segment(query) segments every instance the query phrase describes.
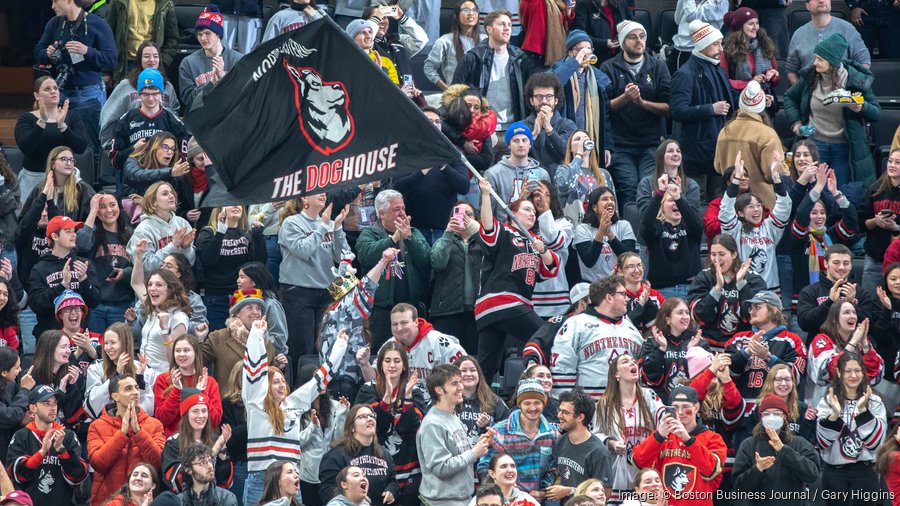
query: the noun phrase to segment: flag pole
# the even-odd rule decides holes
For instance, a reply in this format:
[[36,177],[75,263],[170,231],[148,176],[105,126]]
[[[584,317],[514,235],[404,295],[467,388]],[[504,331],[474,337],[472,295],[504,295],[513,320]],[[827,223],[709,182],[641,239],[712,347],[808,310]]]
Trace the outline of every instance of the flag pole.
[[[509,208],[507,203],[502,199],[499,196],[491,186],[490,193],[491,196],[507,214],[521,234],[529,244],[533,243],[534,239],[529,232]],[[484,179],[465,157],[464,153],[460,153],[460,159],[462,162],[468,169],[471,175],[475,177],[479,181]]]

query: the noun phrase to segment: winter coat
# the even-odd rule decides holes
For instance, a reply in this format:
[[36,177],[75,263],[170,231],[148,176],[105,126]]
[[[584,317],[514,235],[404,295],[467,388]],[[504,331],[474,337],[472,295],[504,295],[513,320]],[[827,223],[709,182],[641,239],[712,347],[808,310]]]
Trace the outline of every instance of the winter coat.
[[9,381],[3,380],[0,389],[0,448],[8,448],[10,440],[15,432],[21,428],[21,423],[25,415],[29,410],[29,396],[30,390],[20,387],[18,383]]
[[[779,433],[784,445],[780,451],[775,451],[767,437],[763,438],[750,437],[743,441],[736,455],[732,477],[736,491],[751,495],[764,494],[756,498],[749,498],[748,503],[752,505],[786,504],[795,505],[797,500],[777,499],[772,498],[773,492],[802,495],[806,490],[806,486],[817,479],[821,470],[821,463],[817,452],[811,443],[805,439],[793,433],[786,442],[786,432],[790,430],[785,425]],[[756,454],[763,457],[775,456],[774,466],[762,472],[756,467]]]
[[395,300],[395,284],[399,278],[395,276],[390,276],[390,269],[386,269],[378,283],[378,287],[375,293],[374,306],[382,308],[392,308],[396,303],[425,300],[430,274],[430,246],[420,231],[414,228],[411,229],[411,236],[398,244],[393,241],[391,234],[378,223],[363,230],[357,240],[356,247],[359,263],[363,272],[367,272],[379,262],[382,254],[388,247],[400,248],[400,260],[405,263],[403,280],[407,283],[409,297],[407,301]]
[[[431,252],[431,266],[435,276],[432,302],[429,316],[448,316],[474,310],[474,302],[479,292],[481,263],[484,253],[484,246],[477,236],[471,236],[467,242],[453,232],[448,231],[434,243]],[[472,288],[472,301],[465,301],[466,284]]]
[[[246,346],[233,337],[231,327],[224,328],[211,332],[206,340],[201,344],[204,366],[209,368],[210,376],[216,380],[220,385],[227,385],[233,368],[236,363],[241,362],[246,351]],[[277,353],[272,345],[271,341],[267,340],[265,344],[269,363],[273,363]],[[244,326],[238,321],[236,325]],[[249,335],[249,329],[245,330]]]
[[[850,152],[850,180],[867,186],[874,182],[876,175],[876,168],[869,145],[867,133],[867,123],[878,121],[881,114],[881,107],[871,88],[874,76],[869,69],[854,61],[843,59],[842,63],[848,72],[845,88],[849,91],[863,93],[864,103],[859,113],[854,112],[848,107],[843,107],[844,129]],[[784,107],[789,124],[799,123],[808,124],[810,116],[810,102],[812,98],[812,77],[816,69],[812,65],[800,70],[798,81],[784,93]]]
[[672,75],[670,102],[671,119],[681,124],[681,133],[678,139],[682,148],[685,168],[689,175],[705,175],[710,173],[714,165],[714,155],[719,134],[726,122],[726,116],[714,114],[712,104],[721,101],[727,101],[732,111],[738,107],[735,95],[722,68],[693,55]]
[[121,432],[122,422],[121,416],[117,414],[117,407],[113,406],[104,410],[100,418],[90,424],[87,441],[88,445],[88,459],[94,471],[91,494],[91,506],[100,506],[123,484],[127,482],[128,474],[137,463],[146,462],[158,469],[162,468],[161,458],[165,440],[162,423],[146,414],[144,410],[138,410],[138,422],[140,430],[136,433],[129,429],[129,435]]
[[[595,126],[600,138],[593,139],[597,153],[601,155],[599,159],[601,168],[605,168],[605,159],[602,154],[605,150],[614,151],[614,136],[612,122],[610,118],[611,112],[607,90],[611,83],[610,78],[597,67],[590,66],[585,70],[592,73],[597,84],[599,111],[594,111],[594,115],[597,122]],[[560,106],[559,113],[570,120],[575,121],[576,113],[574,90],[571,80],[581,66],[574,57],[566,57],[554,63],[550,71],[558,77],[563,87],[564,98]],[[582,90],[582,96],[579,100],[587,99],[587,90]]]
[[[745,165],[745,169],[750,181],[750,191],[769,209],[774,209],[776,199],[771,176],[771,164],[776,153],[783,158],[784,148],[778,135],[774,129],[764,123],[761,115],[743,110],[739,110],[734,118],[725,124],[719,134],[716,142],[714,167],[719,174],[724,174],[728,167],[733,166],[736,154],[740,152]],[[785,175],[788,171],[783,167],[780,174]]]
[[[610,97],[620,97],[629,83],[639,87],[642,99],[652,102],[667,104],[670,99],[671,75],[666,65],[665,58],[654,56],[648,50],[643,57],[643,61],[636,75],[632,75],[630,67],[625,60],[621,52],[601,65],[601,69],[611,80],[610,87],[606,90]],[[665,117],[633,102],[627,102],[611,114],[616,146],[624,146],[656,147],[664,133]]]
[[[546,168],[550,174],[555,174],[556,168],[564,159],[566,152],[566,146],[570,137],[576,130],[575,122],[561,115],[558,111],[554,111],[550,121],[553,131],[548,135],[542,128],[538,132],[533,141],[529,155],[540,163],[542,167]],[[522,121],[534,132],[536,113],[533,112]]]

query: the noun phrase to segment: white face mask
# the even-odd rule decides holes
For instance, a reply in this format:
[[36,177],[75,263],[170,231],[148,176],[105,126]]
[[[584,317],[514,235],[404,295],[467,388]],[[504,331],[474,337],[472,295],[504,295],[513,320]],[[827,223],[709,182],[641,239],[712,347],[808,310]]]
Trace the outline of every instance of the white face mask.
[[470,236],[478,233],[480,228],[480,224],[477,220],[471,219],[466,226],[466,230]]
[[764,428],[771,429],[777,431],[781,429],[784,423],[784,418],[779,414],[768,414],[762,416],[762,424]]

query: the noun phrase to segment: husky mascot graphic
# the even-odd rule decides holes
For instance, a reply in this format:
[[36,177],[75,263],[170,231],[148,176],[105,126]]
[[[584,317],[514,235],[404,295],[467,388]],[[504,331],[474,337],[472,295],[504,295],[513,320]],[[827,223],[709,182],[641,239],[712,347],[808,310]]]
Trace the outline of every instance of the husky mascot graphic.
[[319,74],[312,68],[294,67],[285,62],[285,67],[295,87],[295,105],[297,109],[300,127],[304,135],[313,148],[326,156],[330,155],[346,146],[354,135],[354,123],[349,111],[349,97],[342,82],[324,82]]

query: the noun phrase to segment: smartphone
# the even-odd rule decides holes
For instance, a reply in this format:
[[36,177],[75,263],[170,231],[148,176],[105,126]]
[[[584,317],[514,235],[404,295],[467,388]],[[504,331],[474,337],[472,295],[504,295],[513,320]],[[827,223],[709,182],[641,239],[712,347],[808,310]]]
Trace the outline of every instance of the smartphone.
[[674,418],[677,418],[677,416],[675,408],[671,406],[666,406],[664,409],[664,414],[667,414]]
[[389,10],[390,14],[390,15],[395,16],[398,14],[398,10],[397,6],[391,6]]
[[458,222],[463,225],[466,214],[465,213],[465,206],[457,205],[454,208],[452,219],[460,221]]
[[886,216],[892,215],[893,213],[888,209],[881,209],[883,210],[879,211],[879,214]]
[[540,181],[541,179],[541,173],[540,169],[529,169],[528,176],[526,177],[530,180],[535,181]]
[[402,82],[403,86],[414,86],[414,83],[413,76],[409,74],[404,74],[402,77]]

